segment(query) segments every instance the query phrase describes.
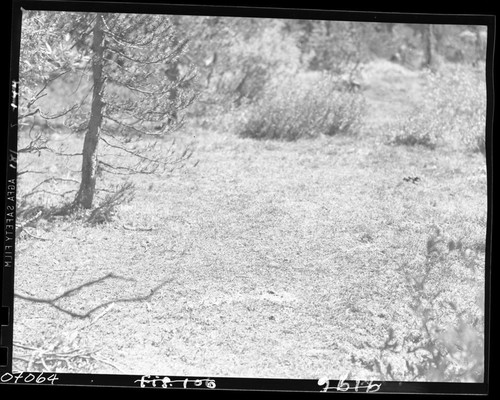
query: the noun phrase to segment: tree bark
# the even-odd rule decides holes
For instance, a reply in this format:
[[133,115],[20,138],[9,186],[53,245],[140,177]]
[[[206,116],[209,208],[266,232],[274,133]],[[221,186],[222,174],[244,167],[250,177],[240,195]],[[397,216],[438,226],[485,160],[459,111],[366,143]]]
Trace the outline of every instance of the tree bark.
[[84,139],[80,188],[75,199],[75,205],[89,210],[92,206],[95,192],[98,161],[97,153],[104,106],[103,95],[105,84],[103,76],[104,35],[102,24],[102,15],[98,13],[93,30],[93,36],[92,49],[93,53],[92,64],[93,91],[90,118],[87,132]]
[[427,24],[422,27],[422,32],[424,52],[424,58],[422,63],[422,67],[427,68],[431,68],[433,61],[433,52],[432,45],[433,39],[432,24]]

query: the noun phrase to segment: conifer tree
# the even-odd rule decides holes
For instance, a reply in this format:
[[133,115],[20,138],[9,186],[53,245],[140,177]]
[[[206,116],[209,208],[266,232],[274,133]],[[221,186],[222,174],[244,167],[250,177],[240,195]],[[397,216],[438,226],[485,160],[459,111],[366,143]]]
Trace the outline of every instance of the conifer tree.
[[[82,152],[75,155],[81,157],[81,175],[77,192],[72,207],[93,208],[98,178],[105,173],[119,175],[163,173],[182,166],[192,153],[188,148],[177,152],[175,145],[163,146],[165,136],[182,125],[181,111],[191,104],[195,96],[192,83],[195,74],[193,68],[180,62],[188,44],[186,40],[178,36],[168,16],[162,15],[100,13],[57,13],[37,12],[23,21],[24,37],[36,39],[44,51],[41,56],[35,51],[23,54],[21,67],[27,86],[34,87],[28,78],[35,77],[41,71],[38,82],[42,89],[29,92],[32,100],[25,101],[24,113],[20,118],[35,115],[49,122],[57,118],[64,119],[64,124],[76,133],[84,133]],[[34,106],[44,96],[44,92],[53,81],[66,76],[74,80],[88,80],[90,89],[62,111],[53,115]],[[27,147],[27,151],[50,149],[50,142],[39,137],[36,144]],[[44,27],[46,32],[38,31],[38,37],[34,31],[36,27]],[[31,70],[36,55],[39,67]],[[38,19],[39,24],[34,24],[30,19]]]

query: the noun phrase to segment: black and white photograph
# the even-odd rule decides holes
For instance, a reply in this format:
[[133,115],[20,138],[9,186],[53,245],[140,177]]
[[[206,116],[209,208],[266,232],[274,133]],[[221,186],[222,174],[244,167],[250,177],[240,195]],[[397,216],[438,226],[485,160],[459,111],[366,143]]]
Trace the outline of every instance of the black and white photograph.
[[15,181],[7,180],[16,201],[6,204],[6,221],[13,229],[6,234],[3,265],[14,270],[13,302],[12,371],[48,373],[46,379],[62,374],[143,375],[141,384],[165,384],[170,376],[204,377],[203,387],[215,386],[218,377],[316,380],[318,392],[331,380],[356,381],[369,390],[373,382],[484,383],[488,310],[488,209],[487,60],[488,26],[463,17],[456,23],[423,18],[359,19],[325,13],[324,20],[296,10],[296,17],[217,13],[153,11],[138,7],[136,12],[105,9],[22,9],[18,79],[11,81],[16,115]]

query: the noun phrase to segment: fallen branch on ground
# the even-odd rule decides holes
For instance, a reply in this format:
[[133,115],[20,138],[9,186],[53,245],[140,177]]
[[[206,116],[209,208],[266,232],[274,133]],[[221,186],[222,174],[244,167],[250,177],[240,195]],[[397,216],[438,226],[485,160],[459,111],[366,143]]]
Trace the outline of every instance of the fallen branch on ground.
[[23,228],[22,233],[24,233],[29,236],[35,239],[41,240],[43,241],[47,241],[50,239],[46,238],[37,236],[31,233],[24,227],[24,230]]
[[26,370],[33,371],[40,367],[47,371],[53,371],[64,362],[66,368],[70,369],[77,369],[81,368],[76,364],[81,361],[96,362],[106,364],[112,367],[121,373],[125,372],[110,361],[100,357],[93,355],[91,351],[87,349],[81,349],[77,348],[67,351],[57,351],[50,349],[38,348],[25,345],[14,341],[13,346],[22,349],[32,351],[31,355],[26,354],[13,356],[13,359],[21,361],[26,364]]
[[125,225],[122,225],[124,229],[132,231],[151,231],[154,229],[151,227],[134,227],[130,226],[123,224]]
[[110,273],[102,277],[91,281],[90,281],[68,290],[63,293],[62,294],[51,299],[38,298],[34,297],[26,296],[17,293],[13,293],[15,297],[28,301],[47,304],[73,317],[82,319],[90,317],[94,312],[105,307],[116,303],[135,302],[148,300],[161,288],[169,281],[166,280],[150,290],[149,294],[145,295],[126,298],[121,298],[113,300],[107,301],[91,309],[85,313],[77,313],[62,307],[56,304],[57,301],[63,298],[68,297],[84,288],[98,283],[111,278],[124,280],[135,281],[135,279],[123,277]]

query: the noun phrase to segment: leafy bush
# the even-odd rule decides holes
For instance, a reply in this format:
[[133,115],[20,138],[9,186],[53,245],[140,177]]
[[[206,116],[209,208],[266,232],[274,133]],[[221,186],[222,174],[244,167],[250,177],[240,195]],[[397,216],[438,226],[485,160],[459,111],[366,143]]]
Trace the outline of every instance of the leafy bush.
[[432,149],[441,144],[446,144],[454,148],[464,148],[469,151],[485,153],[486,90],[484,75],[479,70],[465,66],[445,66],[436,72],[425,72],[423,76],[424,82],[424,97],[421,103],[408,115],[404,116],[389,127],[392,143],[406,145],[421,145]]
[[361,127],[365,104],[362,94],[339,90],[339,84],[330,76],[323,74],[309,74],[303,73],[280,79],[270,83],[262,99],[248,109],[244,122],[238,132],[241,136],[259,139],[296,140],[302,137],[315,137],[322,134],[332,136],[338,134],[356,135]]

